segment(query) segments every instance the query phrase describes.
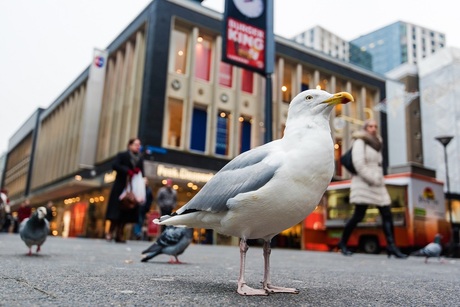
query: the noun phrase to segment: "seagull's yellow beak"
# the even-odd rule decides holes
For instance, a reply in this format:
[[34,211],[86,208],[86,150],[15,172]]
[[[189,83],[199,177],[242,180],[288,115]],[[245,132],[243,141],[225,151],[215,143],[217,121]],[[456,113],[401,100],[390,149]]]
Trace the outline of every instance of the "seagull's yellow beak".
[[334,94],[332,97],[324,101],[323,103],[326,103],[330,105],[345,104],[351,101],[352,103],[354,100],[354,99],[352,95],[347,92],[341,92]]

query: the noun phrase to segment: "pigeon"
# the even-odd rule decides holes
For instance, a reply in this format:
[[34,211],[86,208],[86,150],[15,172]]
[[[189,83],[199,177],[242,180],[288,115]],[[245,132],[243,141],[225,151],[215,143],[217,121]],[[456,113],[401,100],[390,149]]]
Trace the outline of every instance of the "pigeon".
[[193,229],[189,228],[171,226],[167,226],[161,234],[157,241],[153,243],[150,247],[142,252],[143,256],[140,262],[146,262],[156,256],[162,254],[170,255],[173,256],[168,263],[177,264],[183,263],[178,260],[178,255],[182,254],[192,241]]
[[37,245],[36,253],[39,253],[41,246],[45,241],[48,235],[49,231],[49,223],[47,219],[45,219],[47,211],[45,207],[41,206],[28,218],[25,219],[21,222],[19,230],[20,236],[21,238],[29,248],[29,252],[28,255],[33,255],[31,250],[33,245]]
[[411,256],[425,256],[425,263],[428,263],[428,258],[435,257],[437,257],[439,261],[442,251],[441,240],[442,236],[440,234],[436,234],[434,238],[434,241],[430,243],[421,249],[412,253]]
[[[237,292],[241,295],[267,295],[274,292],[298,293],[298,289],[273,286],[270,279],[270,242],[273,237],[282,231],[302,221],[318,205],[332,178],[334,170],[334,145],[331,135],[329,116],[334,106],[354,101],[352,95],[346,92],[331,94],[322,90],[313,89],[301,92],[290,103],[283,137],[247,151],[237,156],[216,173],[190,201],[172,214],[163,216],[153,222],[162,225],[182,225],[187,227],[213,229],[219,233],[240,238],[240,267]],[[246,253],[249,247],[247,243],[248,239],[263,239],[264,272],[263,289],[255,289],[247,285],[245,278]]]

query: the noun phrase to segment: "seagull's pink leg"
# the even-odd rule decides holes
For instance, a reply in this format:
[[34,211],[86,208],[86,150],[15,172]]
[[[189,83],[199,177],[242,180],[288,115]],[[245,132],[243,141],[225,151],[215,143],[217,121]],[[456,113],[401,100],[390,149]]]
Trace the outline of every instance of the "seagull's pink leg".
[[256,295],[268,295],[268,294],[265,290],[259,289],[255,289],[248,286],[247,285],[245,281],[244,275],[245,271],[245,265],[246,253],[248,249],[248,246],[245,239],[242,238],[240,241],[240,272],[238,282],[238,287],[237,292],[241,295],[245,295],[249,296]]
[[264,273],[263,288],[270,293],[287,293],[298,294],[300,290],[293,288],[287,288],[275,286],[271,285],[270,274],[270,256],[271,252],[270,241],[265,241],[263,246],[264,258]]

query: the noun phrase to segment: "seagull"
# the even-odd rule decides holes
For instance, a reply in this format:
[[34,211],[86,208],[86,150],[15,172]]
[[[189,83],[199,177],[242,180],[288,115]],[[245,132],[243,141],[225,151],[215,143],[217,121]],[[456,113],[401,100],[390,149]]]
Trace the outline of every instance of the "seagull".
[[[219,233],[240,238],[240,269],[237,292],[241,295],[266,295],[277,292],[286,293],[299,293],[298,289],[273,286],[270,278],[270,257],[271,251],[270,242],[273,237],[282,231],[302,221],[318,204],[332,178],[334,170],[334,145],[331,135],[329,119],[331,111],[335,105],[353,101],[353,97],[349,93],[343,92],[332,94],[322,90],[313,89],[301,92],[291,101],[283,137],[245,152],[237,156],[212,177],[190,201],[171,215],[162,216],[154,222],[163,225],[183,225],[188,227],[212,229]],[[263,289],[256,289],[247,285],[245,278],[246,255],[249,239],[263,239],[264,272]]]
[[182,254],[192,241],[193,229],[189,228],[170,226],[168,226],[161,234],[157,241],[151,245],[148,249],[144,250],[142,253],[144,257],[141,260],[141,262],[146,262],[152,258],[160,254],[165,254],[173,256],[169,262],[173,264],[178,264],[183,263],[178,260],[178,255]]
[[26,218],[21,222],[19,232],[21,238],[29,248],[29,252],[28,255],[33,255],[31,250],[33,245],[37,245],[36,253],[39,253],[41,246],[45,241],[48,235],[49,231],[49,223],[47,219],[45,219],[47,211],[45,207],[41,206],[32,214],[30,218]]
[[425,256],[425,263],[428,263],[428,258],[433,257],[437,257],[439,261],[442,250],[441,241],[442,236],[440,234],[436,234],[434,238],[434,241],[430,243],[421,249],[412,253],[411,256]]

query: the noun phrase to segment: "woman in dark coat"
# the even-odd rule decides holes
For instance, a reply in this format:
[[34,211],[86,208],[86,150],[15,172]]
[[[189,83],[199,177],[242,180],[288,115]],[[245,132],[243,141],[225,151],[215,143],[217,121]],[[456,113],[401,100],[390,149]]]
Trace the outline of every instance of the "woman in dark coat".
[[138,138],[129,139],[128,146],[128,150],[118,153],[112,166],[116,173],[116,177],[110,195],[106,215],[106,219],[111,221],[110,229],[108,234],[106,234],[106,239],[111,242],[114,232],[115,234],[115,242],[122,243],[126,242],[123,237],[124,228],[127,223],[136,223],[138,219],[138,205],[134,209],[122,210],[120,207],[120,202],[119,197],[125,188],[128,179],[140,171],[144,174],[143,159],[140,152],[141,143]]

